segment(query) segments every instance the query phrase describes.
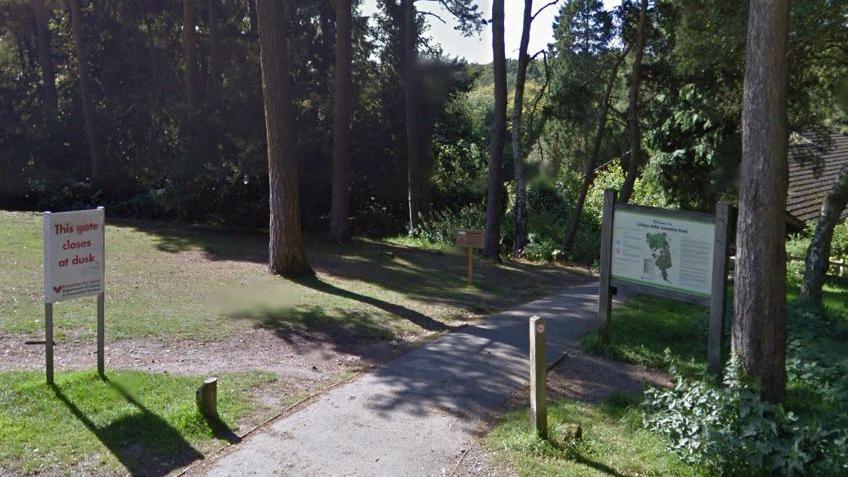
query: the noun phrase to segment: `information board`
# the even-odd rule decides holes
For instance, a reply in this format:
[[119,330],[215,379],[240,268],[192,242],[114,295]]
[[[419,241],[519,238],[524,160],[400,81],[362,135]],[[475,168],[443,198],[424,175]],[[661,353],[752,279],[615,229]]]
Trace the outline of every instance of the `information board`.
[[661,288],[706,297],[711,295],[715,234],[715,224],[712,217],[707,215],[701,217],[693,213],[681,214],[663,210],[644,207],[616,206],[614,214],[612,241],[612,258],[611,277],[616,280]]
[[80,297],[101,294],[104,290],[104,208],[89,210],[44,214],[44,303],[51,303]]
[[456,232],[456,245],[460,247],[480,248],[484,248],[484,230],[460,230]]

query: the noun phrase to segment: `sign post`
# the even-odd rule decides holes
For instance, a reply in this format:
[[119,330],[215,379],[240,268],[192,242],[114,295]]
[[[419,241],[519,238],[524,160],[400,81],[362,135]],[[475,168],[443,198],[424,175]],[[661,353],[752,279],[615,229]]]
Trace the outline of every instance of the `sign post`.
[[532,431],[541,438],[547,438],[547,409],[546,378],[547,364],[545,320],[537,316],[532,316],[529,321],[530,373],[530,391],[531,425]]
[[473,283],[473,249],[477,248],[480,249],[484,247],[484,231],[480,230],[459,230],[456,234],[456,245],[459,247],[465,247],[467,250],[467,282],[469,286]]
[[60,301],[94,295],[97,297],[97,362],[98,373],[103,375],[105,371],[104,348],[105,335],[104,298],[105,242],[105,209],[101,207],[96,209],[58,213],[44,212],[44,280],[46,377],[48,385],[54,382],[53,351],[53,304]]
[[708,354],[710,371],[717,373],[720,371],[724,313],[726,298],[727,264],[729,248],[730,205],[719,202],[715,215],[705,213],[615,204],[615,190],[606,190],[605,195],[600,257],[599,317],[601,337],[608,341],[612,291],[623,287],[638,292],[710,307]]

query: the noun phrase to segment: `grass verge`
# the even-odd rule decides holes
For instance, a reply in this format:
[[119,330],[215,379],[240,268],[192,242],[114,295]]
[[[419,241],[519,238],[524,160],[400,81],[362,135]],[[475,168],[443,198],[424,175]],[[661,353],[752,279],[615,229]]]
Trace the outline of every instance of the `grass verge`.
[[194,392],[201,382],[201,378],[137,372],[110,372],[105,379],[90,371],[57,374],[55,386],[46,386],[42,372],[0,372],[0,473],[25,474],[36,473],[112,475],[121,474],[162,475],[191,463],[219,444],[234,439],[238,421],[247,415],[255,405],[250,396],[253,387],[272,381],[274,376],[266,373],[221,374],[218,385],[218,409],[222,424],[212,424],[197,411]]

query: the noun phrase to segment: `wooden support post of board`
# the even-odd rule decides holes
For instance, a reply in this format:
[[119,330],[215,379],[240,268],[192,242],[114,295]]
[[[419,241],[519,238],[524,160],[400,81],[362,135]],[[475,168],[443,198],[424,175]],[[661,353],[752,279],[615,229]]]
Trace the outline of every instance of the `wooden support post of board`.
[[48,385],[52,385],[54,382],[54,373],[53,350],[54,345],[53,336],[53,303],[45,303],[45,347],[46,369],[46,381]]
[[469,246],[467,249],[467,281],[468,285],[472,285],[473,279],[473,248]]
[[97,366],[98,374],[102,376],[105,375],[105,354],[104,350],[105,336],[105,323],[104,298],[104,293],[99,293],[97,296],[97,340],[96,347],[97,345]]
[[599,317],[599,327],[602,339],[605,341],[609,341],[609,332],[611,313],[611,295],[610,280],[612,261],[612,240],[613,230],[614,210],[616,199],[616,191],[608,188],[604,193],[603,218],[601,236],[600,265],[599,302],[598,319]]
[[546,373],[547,365],[545,320],[537,316],[532,316],[529,321],[530,369],[530,391],[531,425],[532,431],[541,438],[547,438],[547,407],[546,384]]
[[208,418],[213,419],[217,419],[217,378],[213,377],[205,379],[201,387],[197,391],[197,404],[202,414]]
[[722,366],[722,356],[726,299],[728,267],[730,220],[730,204],[719,201],[716,209],[712,277],[710,301],[710,311],[708,345],[708,366],[710,373],[719,374]]

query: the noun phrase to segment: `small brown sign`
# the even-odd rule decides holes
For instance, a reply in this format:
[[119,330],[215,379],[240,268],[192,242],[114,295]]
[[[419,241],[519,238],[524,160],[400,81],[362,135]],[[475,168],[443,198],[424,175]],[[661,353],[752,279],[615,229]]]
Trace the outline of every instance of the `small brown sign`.
[[459,230],[456,234],[456,245],[460,247],[480,248],[484,248],[484,230]]

